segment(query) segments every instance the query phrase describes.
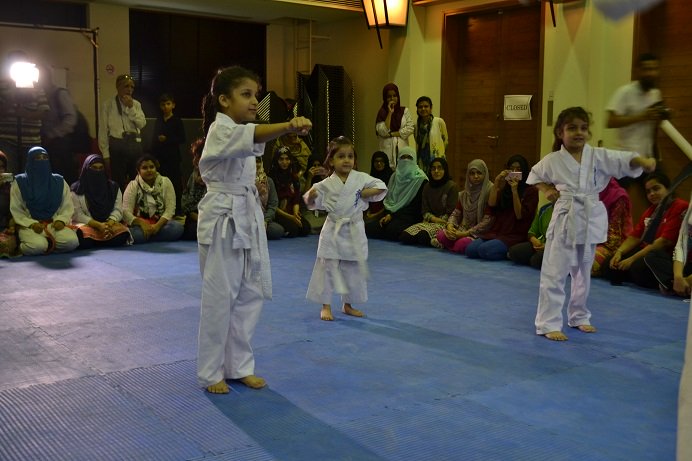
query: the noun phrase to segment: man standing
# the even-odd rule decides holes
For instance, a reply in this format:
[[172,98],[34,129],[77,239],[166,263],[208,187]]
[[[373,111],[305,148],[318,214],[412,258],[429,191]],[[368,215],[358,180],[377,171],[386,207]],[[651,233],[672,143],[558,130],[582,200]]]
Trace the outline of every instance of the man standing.
[[638,79],[619,88],[612,97],[606,109],[608,114],[607,128],[618,128],[618,147],[623,150],[636,152],[646,157],[658,157],[655,153],[655,138],[658,124],[669,116],[669,110],[663,105],[661,93],[657,87],[659,75],[659,60],[657,56],[649,53],[640,55],[637,69]]

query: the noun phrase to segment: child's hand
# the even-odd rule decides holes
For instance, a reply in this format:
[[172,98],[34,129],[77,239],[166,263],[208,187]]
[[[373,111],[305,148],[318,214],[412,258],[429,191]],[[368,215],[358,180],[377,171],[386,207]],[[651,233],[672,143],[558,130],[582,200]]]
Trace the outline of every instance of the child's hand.
[[158,138],[159,142],[165,142],[167,138],[166,137],[165,135],[159,135]]
[[309,190],[306,200],[305,199],[306,203],[310,205],[314,204],[316,198],[317,198],[318,194],[317,190],[314,187]]
[[653,158],[647,158],[642,161],[642,167],[646,173],[650,173],[655,171],[656,167],[656,160]]
[[310,120],[304,117],[295,117],[289,121],[289,131],[295,133],[299,135],[305,135],[309,132],[312,127],[312,124]]
[[558,199],[560,194],[559,193],[555,188],[549,188],[544,194],[546,199],[551,202],[553,203]]
[[44,227],[42,223],[38,222],[31,224],[31,228],[35,233],[40,234],[43,232]]
[[388,104],[388,109],[390,113],[393,113],[395,108],[396,103],[394,101],[390,101]]

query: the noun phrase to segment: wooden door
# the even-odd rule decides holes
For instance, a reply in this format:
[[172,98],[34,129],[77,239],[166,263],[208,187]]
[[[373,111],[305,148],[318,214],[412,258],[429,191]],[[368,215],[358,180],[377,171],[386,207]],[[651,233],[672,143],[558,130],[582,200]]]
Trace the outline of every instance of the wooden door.
[[[450,136],[449,160],[454,179],[462,183],[467,163],[476,158],[484,159],[490,169],[491,179],[502,170],[508,157],[515,154],[523,154],[531,165],[540,159],[541,89],[542,85],[541,36],[542,22],[540,5],[517,6],[516,2],[508,2],[507,7],[461,12],[445,16],[441,114],[447,123]],[[532,120],[503,120],[504,95],[533,95],[530,104]]]

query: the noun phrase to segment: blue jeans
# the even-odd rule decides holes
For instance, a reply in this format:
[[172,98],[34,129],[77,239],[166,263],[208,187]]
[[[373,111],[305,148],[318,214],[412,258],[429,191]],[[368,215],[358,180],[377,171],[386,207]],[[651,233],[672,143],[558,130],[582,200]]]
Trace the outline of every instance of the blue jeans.
[[473,259],[498,260],[502,260],[507,259],[508,248],[500,239],[485,240],[479,238],[470,243],[466,249],[466,256]]
[[184,228],[182,224],[174,220],[170,220],[160,230],[159,232],[148,239],[147,240],[140,226],[132,226],[129,228],[135,243],[136,244],[151,242],[174,241],[180,239],[183,233]]

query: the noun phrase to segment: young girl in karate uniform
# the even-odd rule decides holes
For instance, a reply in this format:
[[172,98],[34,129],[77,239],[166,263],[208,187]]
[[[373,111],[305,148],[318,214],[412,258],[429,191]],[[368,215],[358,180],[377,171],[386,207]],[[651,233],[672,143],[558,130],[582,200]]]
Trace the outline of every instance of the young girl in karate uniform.
[[342,310],[345,314],[360,317],[364,316],[362,311],[354,308],[351,303],[363,303],[367,301],[366,264],[368,253],[367,239],[363,221],[363,213],[368,207],[370,202],[380,201],[384,198],[387,188],[384,182],[365,173],[354,170],[356,159],[353,143],[350,139],[340,136],[330,142],[325,162],[325,167],[331,175],[311,187],[303,196],[309,210],[319,209],[328,211],[328,215],[321,231],[318,245],[317,258],[307,292],[307,299],[322,304],[321,313],[321,320],[330,321],[334,319],[331,310],[331,301],[333,292],[340,294],[343,305]]
[[256,171],[256,157],[263,155],[266,142],[286,133],[293,132],[303,135],[311,129],[311,121],[302,117],[297,117],[288,122],[272,124],[245,123],[255,121],[258,102],[259,78],[252,72],[241,67],[235,66],[221,69],[213,79],[210,92],[203,100],[203,126],[206,137],[203,142],[195,144],[202,151],[199,163],[199,171],[208,191],[198,204],[198,241],[202,288],[197,367],[198,383],[211,393],[229,393],[226,379],[238,380],[250,388],[263,388],[266,384],[265,380],[254,374],[254,357],[250,342],[263,305],[263,298],[271,298],[271,281],[267,246],[262,209],[255,183]]
[[536,184],[550,201],[556,200],[551,221],[548,228],[541,273],[538,306],[535,322],[536,333],[552,340],[561,341],[567,340],[567,336],[561,331],[563,323],[562,309],[565,299],[565,286],[567,275],[571,275],[571,292],[567,309],[569,326],[591,334],[597,330],[590,322],[591,314],[586,304],[590,288],[590,277],[596,245],[606,240],[608,223],[606,208],[599,199],[599,194],[607,185],[612,175],[619,179],[624,176],[637,177],[644,171],[652,172],[656,165],[655,159],[642,157],[638,153],[596,148],[588,145],[590,116],[582,107],[573,107],[561,111],[554,128],[555,142],[553,147],[555,151],[547,155],[532,168],[527,180],[527,184]]

